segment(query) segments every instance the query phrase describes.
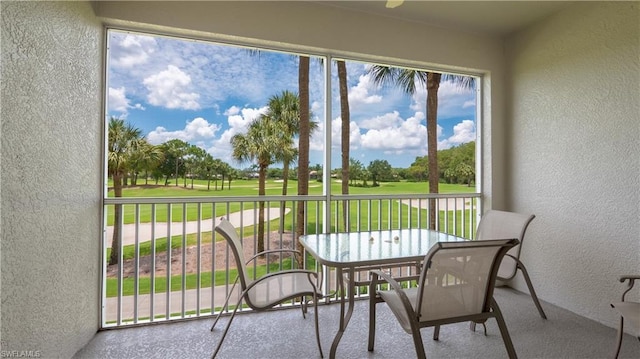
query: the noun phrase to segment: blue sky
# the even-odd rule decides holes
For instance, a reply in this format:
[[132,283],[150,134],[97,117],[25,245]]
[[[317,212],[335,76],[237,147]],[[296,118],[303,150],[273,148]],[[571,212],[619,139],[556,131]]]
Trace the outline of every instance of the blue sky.
[[[256,52],[245,48],[204,42],[115,31],[110,31],[108,55],[108,84],[107,117],[123,118],[142,131],[150,143],[157,144],[177,138],[198,146],[236,168],[247,168],[251,164],[235,162],[231,157],[230,139],[234,134],[246,132],[248,124],[266,110],[267,99],[286,90],[298,93],[298,57],[291,54],[264,50]],[[351,157],[358,160],[366,166],[375,159],[385,159],[395,167],[408,167],[417,157],[426,155],[426,117],[425,112],[426,90],[421,87],[412,97],[393,87],[382,87],[375,84],[367,74],[367,63],[347,62],[351,136],[350,145]],[[442,82],[439,92],[438,129],[438,148],[444,149],[474,140],[476,135],[476,91],[461,89],[449,82]],[[311,140],[310,165],[322,164],[324,141],[324,64],[320,59],[312,57],[310,67],[310,97],[312,117],[319,125]],[[340,133],[341,123],[338,90],[337,71],[332,63],[332,168],[340,167]]]

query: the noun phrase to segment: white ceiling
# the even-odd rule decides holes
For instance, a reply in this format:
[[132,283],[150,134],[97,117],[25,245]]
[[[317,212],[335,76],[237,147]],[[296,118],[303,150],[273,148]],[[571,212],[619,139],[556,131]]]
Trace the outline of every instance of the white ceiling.
[[317,1],[316,3],[383,16],[396,18],[408,21],[419,22],[445,28],[452,28],[470,32],[501,36],[517,31],[562,9],[575,1],[428,1],[406,0],[403,4],[393,9],[385,8],[386,1]]

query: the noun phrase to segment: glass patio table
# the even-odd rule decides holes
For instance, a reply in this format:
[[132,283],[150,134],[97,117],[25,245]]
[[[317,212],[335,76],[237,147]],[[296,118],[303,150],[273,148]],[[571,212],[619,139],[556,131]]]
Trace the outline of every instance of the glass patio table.
[[[461,237],[426,229],[399,229],[395,230],[367,231],[343,233],[313,234],[302,236],[298,239],[302,245],[316,260],[321,265],[336,269],[337,279],[337,293],[340,298],[340,319],[339,328],[333,341],[330,353],[330,358],[335,358],[337,347],[350,319],[353,312],[356,285],[365,285],[368,281],[356,281],[355,277],[356,271],[360,271],[377,268],[392,268],[405,266],[414,266],[419,270],[422,261],[431,247],[439,242],[456,242],[468,240]],[[345,294],[348,294],[348,308],[345,312]],[[345,292],[344,280],[348,281],[348,287]]]

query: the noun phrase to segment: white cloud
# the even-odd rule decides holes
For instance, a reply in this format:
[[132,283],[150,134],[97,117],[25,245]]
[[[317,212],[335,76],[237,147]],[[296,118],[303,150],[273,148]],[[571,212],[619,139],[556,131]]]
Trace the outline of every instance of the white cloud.
[[476,105],[476,101],[474,98],[473,100],[469,100],[465,102],[464,102],[462,107],[465,108],[472,107]]
[[113,88],[109,87],[108,92],[108,111],[114,111],[126,114],[128,110],[129,106],[129,101],[126,97],[125,92],[125,88],[123,87],[117,88]]
[[150,58],[149,55],[154,53],[157,46],[156,40],[152,37],[140,35],[131,35],[129,34],[121,38],[119,37],[113,37],[114,41],[111,44],[111,52],[119,55],[110,59],[110,65],[115,67],[130,68],[144,64],[148,62]]
[[145,110],[144,106],[138,103],[134,105],[130,105],[130,100],[126,96],[126,91],[125,87],[115,88],[108,88],[108,111],[120,112],[123,115],[127,115],[129,109],[131,108],[139,110]]
[[[311,135],[309,142],[309,147],[310,151],[318,151],[322,152],[325,146],[324,145],[325,141],[324,140],[324,131],[325,129],[324,122],[320,121],[318,124],[317,128]],[[332,135],[335,134],[335,127],[334,129],[336,119],[332,121]]]
[[423,113],[416,113],[416,115],[405,120],[392,116],[397,121],[385,127],[381,126],[365,132],[362,136],[362,148],[370,150],[378,150],[391,151],[398,153],[409,150],[417,150],[426,147],[426,128],[422,123]]
[[382,101],[382,96],[374,94],[371,94],[378,90],[378,86],[373,82],[370,75],[361,75],[357,84],[349,89],[348,98],[349,96],[349,105],[357,108],[358,106],[362,105],[378,103]]
[[184,129],[175,131],[167,131],[163,126],[156,127],[156,129],[150,132],[147,136],[148,141],[153,144],[160,144],[173,139],[179,139],[188,142],[194,142],[212,140],[215,136],[216,132],[221,129],[218,124],[211,124],[202,117],[198,117],[191,121],[187,121]]
[[310,106],[310,110],[312,114],[312,115],[316,115],[322,112],[324,112],[324,103],[319,102],[317,101],[313,101]]
[[236,106],[233,106],[224,111],[227,116],[227,121],[229,128],[222,133],[219,138],[214,140],[211,146],[207,148],[207,152],[216,158],[220,158],[227,163],[233,163],[232,155],[231,139],[235,134],[246,133],[249,124],[260,115],[265,113],[268,107],[254,108],[240,108]]
[[[350,134],[349,141],[351,150],[356,150],[361,147],[362,137],[361,130],[357,123],[352,120],[349,125],[349,130]],[[342,142],[341,139],[342,117],[338,117],[332,121],[331,142],[334,150],[339,150]],[[324,147],[323,126],[321,123],[316,135],[317,136],[312,136],[312,140],[310,146],[311,150],[321,151]]]
[[267,107],[265,106],[261,108],[246,108],[240,109],[234,106],[225,112],[228,116],[228,123],[230,128],[225,132],[230,132],[232,135],[238,133],[245,133],[249,125],[252,121],[256,119],[267,111]]
[[395,127],[401,124],[403,120],[400,118],[398,110],[391,113],[387,113],[381,116],[377,116],[373,118],[363,120],[359,122],[359,126],[366,129],[377,130],[386,129],[391,127]]
[[467,89],[458,84],[457,84],[450,80],[446,81],[441,81],[438,92],[440,96],[446,97],[472,93],[472,90]]
[[196,110],[200,108],[198,101],[201,96],[197,93],[187,91],[191,82],[190,76],[173,65],[168,65],[167,69],[144,79],[143,82],[149,92],[147,97],[150,104],[165,107],[171,109],[177,109]]
[[464,120],[460,123],[456,124],[453,128],[453,135],[448,138],[444,140],[439,142],[438,147],[440,149],[445,149],[450,148],[457,145],[470,142],[475,141],[476,137],[475,125],[473,121],[469,120]]
[[239,114],[241,110],[240,107],[236,106],[233,106],[231,107],[225,111],[224,110],[224,115],[229,116],[235,115]]

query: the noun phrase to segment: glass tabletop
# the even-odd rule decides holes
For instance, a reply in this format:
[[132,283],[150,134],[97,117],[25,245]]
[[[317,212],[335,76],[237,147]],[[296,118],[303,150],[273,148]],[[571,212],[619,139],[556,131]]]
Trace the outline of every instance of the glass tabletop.
[[439,242],[457,242],[467,240],[461,237],[426,229],[403,229],[399,230],[365,231],[361,232],[319,234],[302,236],[298,239],[304,247],[322,264],[334,267],[340,267],[373,265],[406,261],[421,260],[433,245]]

